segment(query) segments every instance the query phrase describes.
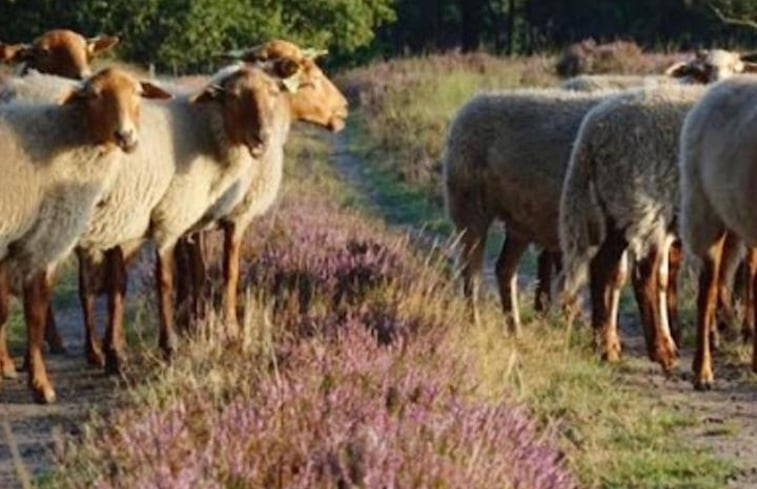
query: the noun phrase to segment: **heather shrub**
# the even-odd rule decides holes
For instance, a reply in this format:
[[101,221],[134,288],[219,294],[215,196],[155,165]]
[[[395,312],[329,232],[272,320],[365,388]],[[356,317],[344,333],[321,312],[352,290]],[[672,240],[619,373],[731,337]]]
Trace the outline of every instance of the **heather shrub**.
[[339,78],[339,83],[358,108],[360,125],[366,136],[363,149],[366,155],[379,162],[382,170],[396,179],[422,190],[436,207],[441,208],[442,204],[440,159],[448,124],[459,106],[478,91],[526,85],[549,85],[555,83],[555,77],[549,73],[549,62],[542,57],[520,58],[500,58],[481,53],[464,54],[450,53],[419,58],[395,59],[350,71]]
[[678,53],[667,54],[663,53],[645,53],[635,42],[618,40],[608,43],[598,44],[591,38],[568,46],[556,63],[556,71],[559,76],[567,78],[581,74],[599,74],[612,73],[635,74],[661,74],[669,66],[682,59],[682,55]]
[[338,338],[319,337],[290,347],[285,365],[275,372],[258,369],[239,381],[255,385],[244,395],[219,403],[195,387],[171,405],[116,415],[110,422],[119,427],[91,438],[87,455],[109,470],[90,474],[97,488],[207,487],[330,488],[334,487],[543,488],[576,488],[551,435],[540,435],[525,410],[502,399],[494,404],[475,401],[468,394],[466,361],[438,334],[400,341],[390,347],[380,346],[364,325],[354,321],[343,329]]

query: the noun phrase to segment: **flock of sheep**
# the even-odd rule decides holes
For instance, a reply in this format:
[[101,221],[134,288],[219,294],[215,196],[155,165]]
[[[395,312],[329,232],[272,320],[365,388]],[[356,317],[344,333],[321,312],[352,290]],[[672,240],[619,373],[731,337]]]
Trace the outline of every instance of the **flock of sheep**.
[[[175,350],[175,281],[186,280],[193,284],[192,312],[202,314],[202,282],[205,276],[201,232],[218,226],[224,233],[224,321],[231,336],[237,333],[236,300],[241,238],[251,221],[272,205],[282,180],[283,148],[293,121],[305,121],[337,132],[344,127],[348,101],[313,61],[320,53],[280,40],[231,54],[239,61],[217,72],[202,90],[192,91],[165,83],[138,81],[130,73],[110,67],[91,75],[89,65],[93,57],[115,45],[119,39],[106,36],[90,39],[68,30],[53,30],[26,45],[0,44],[1,61],[23,65],[19,75],[0,78],[0,171],[6,186],[0,197],[0,361],[4,378],[18,375],[6,345],[10,294],[22,295],[27,332],[27,364],[30,386],[37,402],[52,403],[56,396],[43,362],[43,347],[46,339],[53,350],[61,347],[49,301],[56,266],[75,248],[79,260],[80,296],[85,318],[87,361],[117,374],[123,366],[125,343],[122,328],[127,263],[148,239],[156,246],[156,279],[160,316],[160,346],[167,357]],[[108,319],[102,350],[94,329],[94,297],[102,291],[108,294]],[[189,270],[175,270],[174,254],[185,256]]]
[[[632,279],[650,358],[668,371],[677,364],[680,339],[677,311],[677,274],[682,258],[681,246],[702,263],[699,280],[697,346],[693,368],[695,388],[708,390],[714,381],[711,353],[720,290],[729,288],[727,269],[740,259],[738,242],[746,244],[748,322],[754,325],[755,281],[757,270],[757,207],[749,203],[757,183],[757,77],[744,73],[757,71],[757,66],[734,52],[717,50],[700,52],[691,61],[677,64],[660,76],[584,76],[566,81],[561,88],[516,90],[479,94],[463,106],[451,124],[444,156],[445,186],[449,216],[462,234],[461,267],[465,293],[477,318],[477,298],[487,232],[494,220],[503,221],[507,235],[496,265],[496,275],[507,324],[516,332],[520,328],[516,283],[517,264],[531,242],[540,248],[538,306],[543,307],[544,295],[549,296],[552,269],[562,268],[556,287],[567,316],[575,315],[578,290],[588,277],[596,345],[604,359],[617,362],[621,349],[617,326],[620,292],[628,273],[629,253],[633,259]],[[757,334],[752,367],[757,372]]]
[[[237,293],[241,239],[252,220],[270,208],[282,182],[283,146],[293,121],[305,121],[337,132],[344,127],[348,101],[313,61],[320,53],[280,40],[231,54],[239,61],[219,70],[201,91],[136,79],[124,70],[109,68],[90,74],[90,60],[119,41],[106,35],[89,40],[71,31],[54,29],[26,45],[0,44],[0,61],[22,65],[20,74],[0,78],[0,171],[6,184],[0,202],[0,365],[4,378],[18,375],[6,345],[10,295],[22,295],[28,335],[26,356],[30,386],[38,402],[53,403],[56,394],[44,368],[43,347],[46,340],[52,351],[62,348],[49,301],[56,266],[75,248],[79,261],[80,297],[84,313],[87,360],[113,374],[122,371],[124,357],[123,321],[127,263],[148,239],[155,244],[161,349],[169,357],[175,349],[176,281],[190,291],[192,317],[203,315],[205,271],[202,232],[215,227],[224,230],[224,276],[223,317],[230,336],[237,334]],[[596,345],[608,362],[618,360],[621,348],[617,328],[619,296],[633,257],[632,279],[650,357],[668,371],[676,365],[680,340],[675,293],[682,246],[701,261],[694,382],[697,388],[709,388],[713,382],[711,341],[719,295],[729,275],[723,271],[738,259],[738,240],[746,244],[750,312],[753,316],[757,267],[757,212],[748,200],[757,183],[757,145],[749,131],[757,128],[757,78],[742,74],[756,67],[733,52],[707,51],[654,77],[577,77],[554,89],[529,89],[479,94],[462,108],[450,126],[444,159],[448,214],[462,234],[462,276],[474,317],[478,318],[477,298],[487,231],[495,219],[505,223],[507,235],[495,269],[508,326],[518,332],[517,264],[531,242],[540,247],[538,306],[546,309],[553,269],[560,270],[560,303],[574,313],[577,294],[588,275]],[[101,291],[108,295],[108,320],[102,350],[95,331],[94,298]],[[184,264],[176,275],[175,258]],[[757,372],[757,338],[753,366]]]

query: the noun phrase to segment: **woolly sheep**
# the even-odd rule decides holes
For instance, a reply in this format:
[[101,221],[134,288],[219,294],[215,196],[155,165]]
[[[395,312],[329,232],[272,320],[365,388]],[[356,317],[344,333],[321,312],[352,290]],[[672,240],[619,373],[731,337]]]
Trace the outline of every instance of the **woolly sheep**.
[[496,266],[500,295],[508,325],[517,332],[520,327],[517,303],[516,270],[520,258],[530,242],[550,251],[559,251],[557,223],[560,194],[572,143],[585,114],[612,92],[588,93],[543,89],[539,90],[518,90],[480,94],[469,101],[460,109],[450,126],[443,159],[446,202],[449,216],[462,236],[461,260],[465,295],[469,300],[475,321],[479,318],[477,299],[484,250],[488,229],[495,218],[504,221],[507,237]]
[[673,242],[672,235],[678,189],[678,136],[687,112],[705,91],[703,86],[668,85],[627,92],[607,99],[589,112],[581,125],[571,156],[560,205],[560,243],[563,255],[566,299],[571,302],[589,267],[592,308],[592,322],[601,354],[609,361],[616,361],[620,353],[620,343],[617,333],[617,313],[619,293],[625,278],[626,249],[630,249],[638,261],[633,285],[641,311],[649,355],[666,369],[673,368],[677,359],[677,348],[670,331],[665,292],[668,279],[668,251]]
[[[125,291],[125,259],[140,243],[142,237],[151,237],[156,243],[157,264],[156,275],[160,314],[160,346],[168,357],[176,347],[173,325],[173,250],[179,238],[194,227],[211,207],[223,204],[231,206],[245,195],[243,181],[248,181],[270,139],[274,108],[284,84],[254,67],[239,67],[223,70],[213,78],[205,89],[198,94],[179,97],[167,105],[169,123],[163,129],[154,127],[143,138],[153,138],[160,153],[151,152],[148,156],[153,165],[169,164],[174,172],[167,187],[155,205],[144,205],[138,218],[139,225],[133,227],[134,237],[105,256],[105,262],[99,265],[91,260],[96,256],[90,253],[82,263],[85,277],[109,269],[109,299],[117,304],[106,329],[105,360],[108,372],[118,372],[123,359],[122,302]],[[128,209],[133,212],[123,214],[123,223],[135,217],[132,207],[143,195],[122,194],[122,201],[112,195],[114,210],[101,215],[99,233],[110,229],[109,221],[115,213]],[[122,229],[119,237],[109,232],[94,239],[89,245],[85,236],[80,245],[93,251],[107,249],[108,245],[127,238]],[[89,281],[85,280],[80,285],[85,288],[81,296],[90,296],[97,291],[87,287]],[[90,307],[92,301],[82,301]],[[139,235],[139,229],[148,234]]]
[[[703,261],[699,279],[697,347],[693,368],[695,388],[709,390],[714,380],[710,340],[710,334],[714,329],[714,312],[717,294],[717,282],[726,234],[733,233],[746,243],[750,252],[747,262],[750,281],[757,270],[757,215],[752,201],[756,182],[754,169],[755,147],[752,128],[757,130],[754,108],[757,103],[757,77],[749,76],[724,81],[713,87],[690,112],[686,118],[680,139],[681,207],[680,233],[686,249]],[[757,334],[751,367],[757,372]],[[747,300],[754,301],[754,295]]]
[[[78,237],[85,227],[95,204],[113,183],[124,152],[134,152],[138,142],[139,96],[154,97],[161,93],[148,84],[138,82],[128,75],[117,70],[108,69],[99,73],[72,92],[62,105],[12,103],[0,106],[0,164],[6,187],[0,198],[3,219],[0,223],[0,293],[0,328],[6,328],[9,285],[17,280],[23,283],[24,308],[29,338],[27,356],[29,363],[29,382],[36,399],[41,402],[54,402],[55,394],[46,372],[42,355],[42,345],[51,287],[51,270],[74,246]],[[5,355],[2,361],[4,374],[13,374],[13,362]],[[2,354],[8,355],[3,341]],[[0,338],[5,340],[4,330]]]
[[[225,233],[224,260],[224,289],[223,316],[231,334],[235,333],[237,323],[236,314],[236,302],[241,242],[245,232],[254,218],[265,213],[273,203],[280,189],[283,173],[284,154],[283,150],[292,121],[305,121],[338,132],[343,128],[347,112],[347,100],[315,63],[314,58],[324,53],[320,51],[304,50],[291,43],[280,40],[274,40],[252,49],[231,53],[231,57],[254,63],[267,62],[293,64],[296,68],[296,75],[301,85],[300,89],[281,98],[276,108],[272,138],[258,164],[243,199],[229,211],[225,213],[214,207],[205,217],[200,226],[207,222],[219,225]],[[204,276],[204,265],[200,259],[203,255],[199,235],[190,241],[193,266],[194,312],[198,314]]]

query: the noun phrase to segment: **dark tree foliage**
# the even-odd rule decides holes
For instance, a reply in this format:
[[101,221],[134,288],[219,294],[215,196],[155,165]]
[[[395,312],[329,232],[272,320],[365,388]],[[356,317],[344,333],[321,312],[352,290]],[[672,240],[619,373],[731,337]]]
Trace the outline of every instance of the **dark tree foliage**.
[[10,42],[28,41],[49,28],[68,27],[89,35],[111,33],[123,37],[117,54],[125,60],[146,65],[154,64],[161,70],[183,72],[207,69],[218,61],[217,55],[225,50],[253,45],[271,37],[281,37],[305,44],[328,48],[332,53],[331,62],[353,64],[377,56],[432,52],[459,48],[466,51],[484,48],[499,53],[523,54],[546,50],[556,51],[573,42],[588,38],[601,42],[619,39],[633,40],[646,48],[690,48],[716,45],[750,47],[757,38],[757,0],[0,0],[0,40]]

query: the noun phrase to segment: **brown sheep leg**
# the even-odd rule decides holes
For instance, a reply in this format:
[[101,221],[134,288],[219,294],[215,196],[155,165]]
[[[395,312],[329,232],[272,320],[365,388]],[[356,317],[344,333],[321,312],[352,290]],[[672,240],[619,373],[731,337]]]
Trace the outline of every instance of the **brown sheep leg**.
[[204,233],[196,233],[193,238],[188,247],[189,259],[191,266],[193,296],[192,297],[192,311],[193,319],[198,320],[204,319],[206,315],[206,297],[205,293],[206,281],[206,265],[204,253],[205,248],[204,243],[205,238]]
[[232,222],[228,222],[223,225],[224,238],[223,269],[224,280],[223,313],[224,321],[226,325],[227,333],[230,338],[234,338],[238,336],[239,332],[239,325],[237,317],[237,291],[239,280],[240,254],[241,248],[241,237],[237,235],[237,226]]
[[45,341],[48,346],[49,352],[55,354],[62,354],[66,352],[66,350],[61,336],[58,330],[56,321],[53,313],[52,304],[48,308],[46,318],[45,337]]
[[617,331],[617,324],[618,306],[620,289],[625,279],[627,264],[625,253],[627,245],[622,233],[611,229],[590,265],[590,287],[592,307],[592,322],[597,346],[603,359],[611,363],[619,361],[621,351],[621,347]]
[[126,266],[122,248],[114,247],[106,252],[105,262],[107,273],[108,319],[105,334],[104,348],[105,356],[105,370],[107,374],[122,374],[122,368],[125,363],[125,341],[123,331],[123,318],[125,310],[124,305],[127,283]]
[[658,288],[657,278],[657,271],[659,267],[659,253],[657,249],[650,249],[649,253],[642,258],[636,260],[632,277],[633,286],[642,324],[648,356],[651,361],[659,361],[660,359],[656,350],[657,336],[656,319],[659,313],[656,304]]
[[0,264],[0,367],[2,370],[2,377],[11,379],[19,377],[14,362],[8,351],[7,344],[7,337],[8,321],[10,310],[9,306],[11,293],[9,279],[5,264]]
[[699,279],[699,288],[697,300],[698,309],[697,318],[697,348],[693,364],[694,378],[694,385],[697,390],[705,390],[710,389],[714,378],[712,368],[712,355],[710,345],[710,331],[714,325],[718,291],[718,281],[725,237],[725,232],[711,245],[703,259],[703,263]]
[[746,308],[744,322],[742,326],[742,335],[745,342],[749,340],[754,335],[755,315],[757,312],[753,298],[757,292],[754,282],[757,277],[757,250],[754,248],[749,248],[744,263],[746,279],[746,301],[745,299]]
[[176,276],[176,320],[180,331],[186,332],[190,329],[191,317],[189,309],[192,290],[192,277],[190,271],[189,246],[191,246],[187,238],[182,238],[177,241],[174,253]]
[[534,303],[534,309],[538,312],[544,312],[548,310],[550,301],[550,288],[552,280],[552,273],[553,269],[557,268],[557,262],[559,258],[559,253],[550,252],[544,249],[538,256],[538,280]]
[[35,402],[48,404],[55,402],[56,395],[48,377],[44,362],[43,353],[44,337],[47,311],[51,294],[51,285],[47,272],[43,271],[33,276],[24,286],[23,300],[24,304],[24,311],[27,329],[27,356],[29,363],[29,386],[32,390]]
[[173,256],[174,246],[170,246],[162,251],[157,251],[156,256],[156,282],[158,299],[160,326],[159,341],[159,345],[163,352],[166,359],[170,359],[175,351],[177,343],[176,334],[174,328],[174,263]]
[[[720,332],[728,334],[733,332],[733,328],[736,321],[736,314],[734,308],[734,298],[733,289],[734,283],[729,281],[729,264],[738,259],[740,240],[731,233],[727,233],[724,243],[723,248],[720,270],[718,280],[718,292],[716,314],[717,327],[712,329],[710,342],[713,348],[717,350],[720,340]],[[747,316],[749,312],[747,309]]]
[[677,346],[681,347],[681,337],[682,333],[679,319],[678,306],[678,279],[683,259],[683,249],[681,241],[676,239],[671,246],[668,255],[668,284],[666,297],[667,299],[667,309],[671,333]]
[[478,305],[486,239],[487,235],[488,225],[481,230],[477,231],[470,228],[464,230],[461,241],[461,269],[463,281],[463,292],[467,301],[472,321],[477,325],[481,324],[480,312]]
[[499,257],[496,266],[496,273],[502,307],[505,316],[505,320],[508,330],[517,336],[521,334],[521,327],[517,295],[517,267],[522,256],[528,246],[528,242],[512,236],[508,236],[505,240]]
[[77,254],[79,265],[79,295],[85,327],[85,355],[88,364],[97,367],[103,367],[106,363],[100,347],[100,340],[97,333],[95,325],[95,298],[98,291],[99,279],[102,270],[100,265],[92,262],[86,253],[81,250],[77,249]]

